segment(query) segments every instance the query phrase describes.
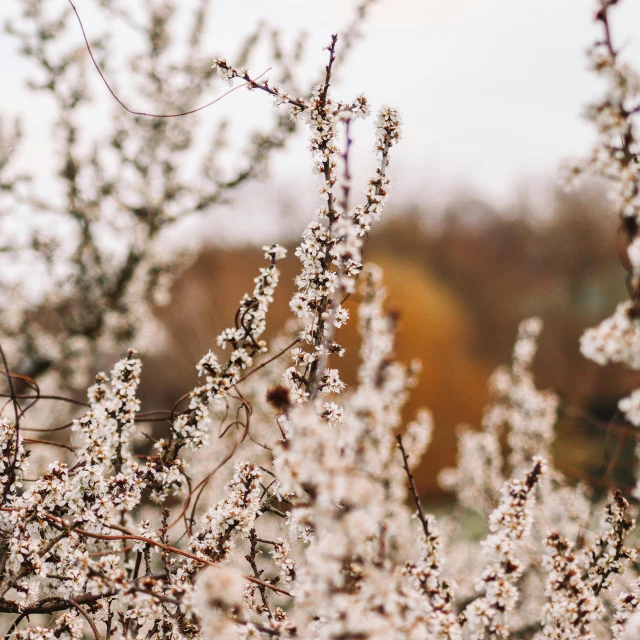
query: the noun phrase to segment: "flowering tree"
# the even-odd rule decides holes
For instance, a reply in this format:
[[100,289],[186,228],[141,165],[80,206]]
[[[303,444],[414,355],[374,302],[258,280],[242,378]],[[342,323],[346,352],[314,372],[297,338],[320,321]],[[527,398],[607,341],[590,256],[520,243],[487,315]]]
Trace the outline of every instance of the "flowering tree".
[[[197,210],[215,202],[220,183],[203,193],[202,182],[190,187],[177,179],[173,155],[187,149],[185,130],[166,131],[162,117],[147,120],[153,148],[129,147],[125,115],[113,143],[122,167],[134,166],[133,183],[107,178],[98,153],[81,161],[74,148],[76,133],[67,106],[80,87],[46,52],[45,46],[65,18],[45,23],[42,2],[28,3],[25,16],[38,30],[35,40],[17,28],[27,53],[35,56],[49,73],[46,89],[61,97],[60,129],[65,133],[67,213],[78,233],[58,297],[44,299],[41,310],[53,305],[57,315],[50,323],[16,299],[2,311],[2,371],[7,384],[0,428],[0,612],[6,638],[328,638],[636,638],[640,632],[640,578],[630,534],[634,526],[630,504],[619,489],[600,501],[587,485],[569,483],[550,456],[559,398],[536,388],[531,369],[542,324],[535,318],[521,323],[510,367],[497,370],[490,382],[492,397],[480,430],[460,430],[458,467],[443,471],[442,483],[457,494],[456,507],[438,520],[423,511],[412,473],[429,443],[432,419],[425,410],[404,426],[401,410],[418,373],[418,364],[403,365],[393,360],[395,318],[384,311],[385,292],[380,269],[362,262],[363,243],[383,211],[389,188],[389,163],[402,131],[397,110],[384,106],[374,119],[376,170],[355,205],[349,175],[350,123],[370,115],[364,96],[342,101],[333,96],[332,79],[342,40],[332,36],[322,80],[308,93],[290,90],[219,58],[211,67],[227,82],[273,98],[281,135],[286,117],[307,126],[321,200],[295,253],[300,262],[290,322],[269,346],[263,337],[284,251],[279,245],[264,246],[265,263],[218,342],[197,364],[198,384],[169,409],[142,411],[137,395],[143,359],[132,349],[89,387],[86,403],[59,393],[43,393],[39,383],[49,370],[63,374],[105,339],[114,348],[135,340],[140,317],[160,276],[175,266],[157,262],[152,238],[171,226],[169,210]],[[620,208],[623,262],[629,266],[631,300],[583,338],[583,353],[599,362],[614,360],[636,367],[639,324],[638,174],[633,123],[640,84],[614,48],[610,25],[615,0],[599,0],[597,18],[605,34],[591,52],[594,68],[611,83],[606,97],[591,110],[601,138],[588,166],[613,181]],[[361,342],[357,383],[347,390],[337,364],[346,351],[336,340],[349,315],[345,301],[357,297]],[[106,259],[96,238],[100,228],[123,216],[110,217],[109,200],[117,210],[138,221],[123,262]],[[148,80],[160,82],[166,15],[152,3],[152,52]],[[489,522],[482,541],[470,536],[464,523],[467,511],[477,512]],[[136,194],[134,181],[153,172],[163,194]],[[638,390],[619,404],[630,424],[639,425]],[[27,250],[52,261],[57,252],[33,235]],[[22,197],[16,175],[1,178],[9,196]],[[53,348],[52,335],[66,343]],[[149,428],[161,422],[163,435]],[[22,205],[39,206],[27,196]]]

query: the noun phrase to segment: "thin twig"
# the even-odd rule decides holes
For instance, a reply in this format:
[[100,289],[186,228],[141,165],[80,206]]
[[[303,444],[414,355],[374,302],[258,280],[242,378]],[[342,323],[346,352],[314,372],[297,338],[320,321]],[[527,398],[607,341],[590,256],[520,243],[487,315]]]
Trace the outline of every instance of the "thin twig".
[[271,68],[267,69],[254,80],[246,81],[245,83],[232,88],[217,98],[206,104],[201,106],[184,112],[169,114],[156,114],[139,111],[131,109],[118,97],[110,85],[93,54],[84,26],[77,9],[72,0],[68,1],[76,17],[82,33],[86,47],[92,62],[104,84],[112,96],[124,110],[133,115],[154,118],[172,118],[185,116],[193,114],[203,110],[215,104],[233,92],[243,87],[251,84],[266,74]]
[[402,442],[402,438],[399,433],[396,437],[403,461],[403,466],[409,482],[409,487],[415,503],[418,517],[421,523],[425,537],[428,541],[431,536],[431,533],[429,528],[429,524],[423,510],[415,484],[413,475],[410,470],[408,462],[408,455],[405,450]]

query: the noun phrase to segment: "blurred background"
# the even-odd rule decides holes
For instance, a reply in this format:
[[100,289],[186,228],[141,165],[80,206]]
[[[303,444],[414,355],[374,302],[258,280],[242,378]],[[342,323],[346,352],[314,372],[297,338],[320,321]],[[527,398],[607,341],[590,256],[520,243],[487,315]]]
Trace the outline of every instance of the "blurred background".
[[[627,293],[615,249],[616,218],[607,203],[603,185],[592,183],[569,195],[558,190],[556,176],[563,161],[588,154],[594,134],[580,116],[585,104],[603,90],[596,78],[588,73],[584,51],[597,35],[593,20],[594,3],[583,0],[448,0],[382,0],[373,4],[360,39],[344,65],[338,64],[335,94],[348,99],[365,92],[375,110],[385,103],[398,107],[404,117],[404,137],[392,159],[393,190],[384,220],[374,228],[364,256],[385,269],[389,308],[400,313],[397,358],[423,360],[423,373],[407,409],[407,418],[421,405],[432,409],[436,424],[433,443],[418,476],[425,498],[443,498],[435,482],[438,470],[455,462],[455,426],[461,423],[479,424],[487,396],[487,377],[498,364],[508,363],[519,320],[536,314],[546,323],[535,370],[539,387],[553,387],[562,398],[556,451],[561,469],[574,478],[601,479],[617,440],[603,428],[615,416],[617,400],[640,383],[639,377],[616,367],[598,368],[580,357],[577,341],[583,330],[604,318]],[[196,227],[207,246],[174,285],[172,303],[156,311],[167,336],[161,352],[145,357],[144,395],[175,398],[192,385],[194,365],[233,316],[242,293],[249,290],[262,260],[259,245],[277,240],[292,248],[316,204],[316,184],[306,150],[306,131],[302,130],[272,160],[269,177],[241,188],[232,201]],[[337,0],[216,1],[207,34],[212,57],[226,55],[261,19],[279,27],[284,41],[303,32],[306,52],[300,71],[303,81],[316,77],[325,62],[322,47],[351,19],[355,3]],[[42,173],[42,191],[55,190],[46,177],[52,166],[47,109],[24,88],[31,68],[17,53],[14,40],[0,35],[0,57],[3,61],[2,113],[24,118],[26,138],[17,161]],[[237,139],[268,120],[272,107],[265,97],[238,92],[204,113],[203,120],[232,119]],[[354,196],[362,191],[373,168],[373,130],[369,120],[353,127]],[[617,13],[616,37],[629,61],[640,61],[640,45],[632,30],[640,23],[640,5],[627,1]],[[271,317],[272,327],[281,327],[289,316],[287,302],[299,263],[290,252]],[[93,0],[79,0],[77,4],[90,35],[100,28],[92,13]],[[93,77],[96,111],[113,107],[105,88]],[[270,65],[270,48],[258,49],[252,67],[259,74]],[[343,343],[353,352],[357,347],[353,323],[342,331]],[[153,109],[131,90],[126,101],[136,109]],[[100,130],[100,117],[87,117],[86,130]],[[121,71],[112,80],[127,91],[126,75]],[[0,18],[10,17],[14,8],[3,2]],[[620,460],[619,480],[625,480],[625,459]],[[129,45],[124,39],[116,48],[124,55]],[[354,370],[346,368],[346,381],[353,380]]]
[[[623,271],[617,260],[614,240],[617,223],[601,192],[594,187],[572,194],[557,193],[543,222],[525,199],[505,209],[471,197],[452,198],[446,209],[435,212],[440,220],[438,227],[427,224],[432,212],[428,208],[391,206],[388,218],[373,233],[366,250],[367,259],[383,267],[388,291],[387,308],[400,314],[396,355],[401,361],[422,360],[423,371],[405,412],[408,420],[420,406],[432,409],[436,426],[434,438],[418,476],[425,499],[445,499],[436,482],[438,470],[455,463],[455,427],[462,422],[478,426],[488,397],[487,380],[494,367],[509,362],[519,321],[536,314],[546,322],[534,370],[539,388],[554,388],[561,398],[555,454],[560,468],[573,479],[590,479],[598,486],[619,439],[605,429],[610,420],[622,422],[616,411],[618,399],[640,383],[640,376],[618,366],[599,367],[581,357],[578,344],[582,332],[605,317],[626,294]],[[173,301],[157,313],[167,330],[164,351],[146,359],[143,387],[150,396],[176,397],[193,383],[193,365],[234,314],[239,299],[249,287],[263,259],[254,245],[234,248],[210,247],[183,275],[174,288]],[[289,258],[282,264],[283,276],[270,315],[273,328],[282,326],[289,316],[287,303],[298,264]],[[340,331],[340,340],[352,355],[340,363],[347,382],[354,381],[357,341],[354,321]],[[631,450],[625,450],[613,478],[628,483]],[[165,362],[172,362],[170,377],[166,373]]]

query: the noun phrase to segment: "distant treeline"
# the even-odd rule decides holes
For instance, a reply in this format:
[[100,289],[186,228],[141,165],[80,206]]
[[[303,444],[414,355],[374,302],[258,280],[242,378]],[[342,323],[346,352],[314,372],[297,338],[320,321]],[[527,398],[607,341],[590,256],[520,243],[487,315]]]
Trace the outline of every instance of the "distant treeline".
[[[551,210],[541,215],[524,202],[504,211],[470,198],[454,200],[439,217],[437,229],[430,223],[429,211],[416,207],[392,211],[367,248],[367,259],[383,267],[389,291],[388,307],[399,312],[398,359],[420,358],[423,368],[419,384],[408,405],[408,415],[421,405],[433,410],[437,431],[418,477],[423,491],[433,499],[441,494],[435,481],[439,470],[454,463],[456,426],[461,423],[479,424],[487,395],[488,376],[495,367],[508,361],[519,321],[529,316],[540,316],[545,324],[535,368],[539,386],[555,388],[563,400],[558,430],[560,441],[573,445],[558,447],[559,463],[570,476],[596,478],[603,473],[613,442],[603,428],[611,418],[616,419],[616,399],[638,385],[638,375],[620,368],[595,366],[580,355],[577,342],[584,329],[597,323],[625,294],[625,273],[618,261],[615,245],[616,219],[599,190],[592,188],[571,194],[557,193]],[[251,246],[230,249],[214,246],[204,251],[176,284],[170,306],[157,310],[171,337],[161,358],[172,362],[172,376],[162,376],[162,367],[151,365],[143,384],[151,395],[163,388],[169,398],[190,387],[194,379],[193,361],[214,344],[215,337],[234,314],[239,297],[248,287],[260,265],[262,252]],[[271,327],[283,326],[289,318],[286,306],[298,262],[290,257],[282,263],[283,278],[272,313]],[[357,348],[355,322],[343,329],[341,342],[351,349]],[[354,373],[353,360],[343,373],[347,383]],[[350,310],[355,315],[358,301],[351,301]],[[618,473],[624,474],[624,461],[618,465]]]

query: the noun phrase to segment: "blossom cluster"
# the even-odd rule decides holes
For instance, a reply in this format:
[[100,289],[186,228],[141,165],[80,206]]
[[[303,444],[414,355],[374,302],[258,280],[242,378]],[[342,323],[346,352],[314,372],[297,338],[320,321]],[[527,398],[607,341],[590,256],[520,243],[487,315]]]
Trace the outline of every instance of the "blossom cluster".
[[209,403],[225,397],[238,381],[241,373],[251,365],[255,355],[266,350],[266,343],[260,338],[266,327],[266,315],[279,279],[279,272],[274,263],[286,256],[286,250],[276,244],[263,247],[269,265],[261,269],[251,296],[245,294],[240,304],[236,317],[236,327],[224,330],[218,337],[218,345],[224,349],[229,345],[232,351],[225,364],[220,364],[213,352],[209,351],[200,361],[196,367],[199,375],[206,383],[193,389],[189,395],[189,410],[176,417],[172,425],[172,433],[176,442],[166,443],[165,450],[177,455],[181,447],[196,449],[204,447],[208,443]]
[[[344,348],[333,339],[334,331],[346,323],[350,315],[340,302],[353,292],[356,280],[362,269],[362,247],[365,234],[369,231],[372,218],[379,219],[387,199],[389,150],[400,137],[400,118],[396,110],[388,107],[381,109],[376,122],[376,151],[379,161],[376,177],[371,179],[365,193],[365,203],[345,212],[336,202],[336,157],[338,153],[335,113],[323,87],[319,85],[314,93],[308,118],[312,131],[311,148],[316,157],[317,170],[325,181],[319,193],[325,202],[303,233],[303,242],[295,252],[302,265],[302,271],[296,278],[297,291],[290,300],[290,307],[294,314],[303,321],[304,326],[299,335],[308,348],[297,347],[292,353],[294,365],[284,373],[284,380],[296,402],[315,396],[317,390],[324,394],[341,393],[344,388],[337,369],[325,369],[330,354],[344,356]],[[326,415],[331,423],[337,420],[333,410]],[[365,118],[367,111],[362,110],[358,114]]]
[[489,521],[490,536],[482,543],[489,560],[477,586],[484,594],[472,602],[463,612],[463,620],[468,623],[473,639],[484,638],[488,633],[490,637],[508,638],[510,634],[509,621],[516,606],[519,596],[517,585],[522,575],[522,569],[516,544],[530,532],[532,516],[530,505],[533,497],[533,492],[544,469],[545,461],[538,457],[534,462],[532,469],[525,478],[511,481],[504,488],[501,502],[490,516]]

